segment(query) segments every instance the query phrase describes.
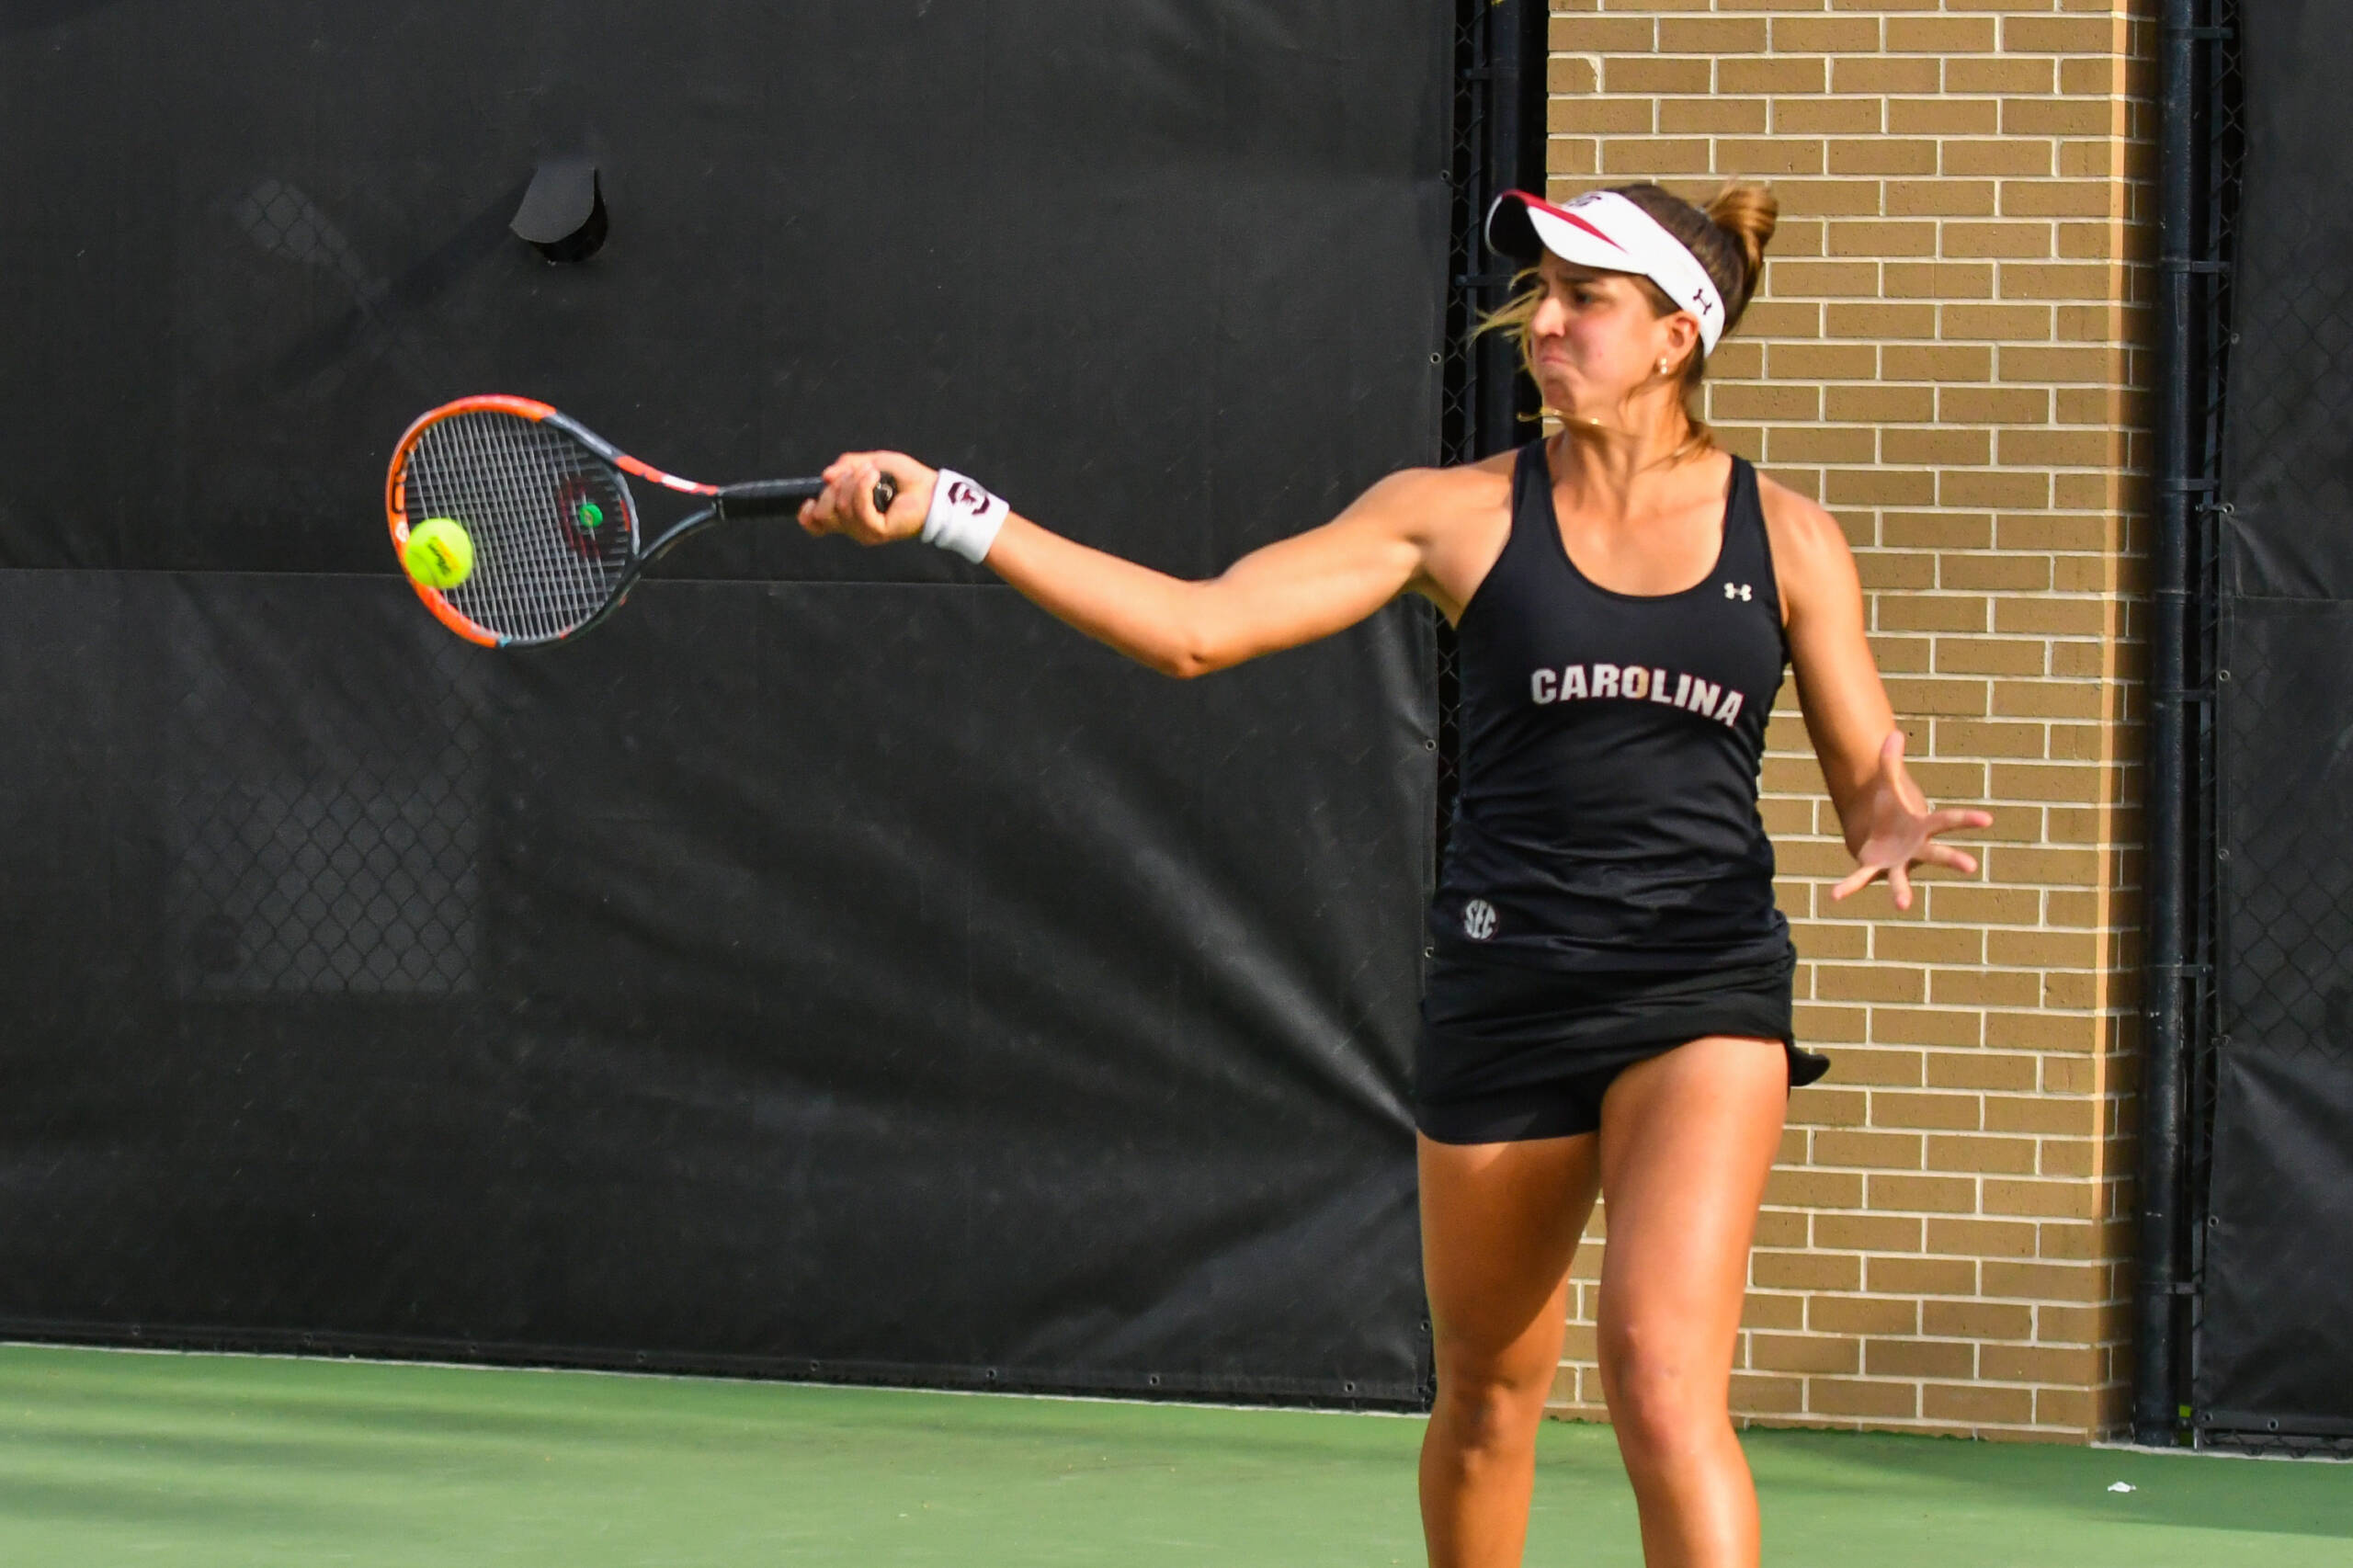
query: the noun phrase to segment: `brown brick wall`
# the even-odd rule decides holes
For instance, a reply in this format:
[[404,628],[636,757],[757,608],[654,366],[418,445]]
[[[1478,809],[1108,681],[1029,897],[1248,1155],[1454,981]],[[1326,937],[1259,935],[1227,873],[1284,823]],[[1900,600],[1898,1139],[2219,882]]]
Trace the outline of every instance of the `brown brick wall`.
[[[1833,509],[1858,553],[1876,648],[1922,785],[1939,802],[1985,804],[1995,815],[1976,879],[1934,878],[1906,915],[1878,888],[1834,907],[1827,890],[1850,867],[1790,693],[1770,731],[1764,806],[1801,954],[1799,1028],[1836,1061],[1826,1083],[1798,1093],[1755,1255],[1733,1400],[1751,1420],[2086,1440],[2123,1418],[2138,852],[2138,619],[2147,369],[2152,0],[1553,0],[1550,134],[1552,194],[1650,177],[1702,199],[1728,176],[1768,179],[1784,212],[1761,297],[1714,359],[1707,411],[1728,444]],[[1601,1416],[1590,1325],[1606,1221],[1596,1219],[1553,1406],[1563,1415]]]

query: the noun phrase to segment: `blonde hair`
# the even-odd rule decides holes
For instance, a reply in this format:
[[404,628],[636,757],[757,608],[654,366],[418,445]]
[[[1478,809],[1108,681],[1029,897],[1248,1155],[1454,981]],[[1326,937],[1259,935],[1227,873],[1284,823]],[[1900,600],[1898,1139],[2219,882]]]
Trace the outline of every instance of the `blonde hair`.
[[[1764,253],[1778,227],[1778,201],[1767,187],[1729,181],[1700,209],[1651,182],[1611,187],[1615,193],[1634,203],[1688,248],[1714,283],[1725,304],[1727,335],[1739,322],[1761,278]],[[1513,298],[1481,321],[1472,336],[1497,331],[1509,334],[1531,379],[1537,375],[1530,353],[1529,328],[1545,294],[1536,267],[1515,275]],[[1695,408],[1705,373],[1705,351],[1695,347],[1678,375],[1681,401],[1692,435],[1675,454],[1677,458],[1714,447],[1714,436]],[[1659,317],[1673,313],[1677,307],[1654,282],[1637,277]]]

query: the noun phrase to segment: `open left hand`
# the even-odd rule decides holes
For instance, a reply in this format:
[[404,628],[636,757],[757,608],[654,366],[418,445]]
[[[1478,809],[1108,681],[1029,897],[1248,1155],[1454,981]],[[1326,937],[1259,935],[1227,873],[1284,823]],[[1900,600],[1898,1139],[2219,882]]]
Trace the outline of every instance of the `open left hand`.
[[1912,901],[1909,869],[1915,865],[1941,865],[1970,875],[1979,868],[1975,857],[1937,841],[1937,835],[1956,829],[1990,827],[1993,819],[1985,811],[1969,809],[1927,810],[1925,799],[1912,783],[1904,767],[1904,735],[1901,728],[1891,729],[1881,748],[1879,770],[1864,790],[1847,822],[1846,835],[1859,868],[1833,888],[1833,900],[1842,900],[1883,876],[1887,879],[1897,908],[1908,911]]

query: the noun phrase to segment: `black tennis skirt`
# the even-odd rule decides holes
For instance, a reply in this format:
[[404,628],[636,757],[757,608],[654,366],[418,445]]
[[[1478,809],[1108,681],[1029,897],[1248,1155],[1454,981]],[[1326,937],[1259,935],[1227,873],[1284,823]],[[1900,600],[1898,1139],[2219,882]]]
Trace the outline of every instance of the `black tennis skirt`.
[[1601,1095],[1624,1068],[1705,1036],[1726,1035],[1781,1042],[1792,1086],[1813,1083],[1828,1072],[1828,1059],[1796,1047],[1792,1033],[1793,955],[1766,964],[1708,970],[1582,973],[1448,957],[1435,964],[1427,986],[1415,1063],[1416,1125],[1435,1142],[1466,1143],[1571,1136],[1598,1129]]

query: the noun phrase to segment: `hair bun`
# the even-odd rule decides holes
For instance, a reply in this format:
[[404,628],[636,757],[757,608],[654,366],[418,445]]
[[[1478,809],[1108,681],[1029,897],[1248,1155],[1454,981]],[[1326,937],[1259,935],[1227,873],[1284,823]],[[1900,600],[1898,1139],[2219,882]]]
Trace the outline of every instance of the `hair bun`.
[[1744,302],[1755,290],[1762,267],[1764,252],[1778,229],[1779,202],[1769,189],[1760,185],[1733,182],[1725,184],[1703,209],[1710,221],[1733,241],[1745,266],[1745,286],[1740,291]]

